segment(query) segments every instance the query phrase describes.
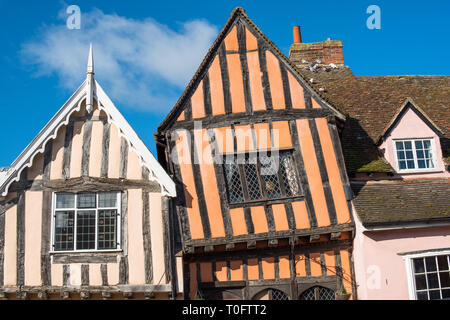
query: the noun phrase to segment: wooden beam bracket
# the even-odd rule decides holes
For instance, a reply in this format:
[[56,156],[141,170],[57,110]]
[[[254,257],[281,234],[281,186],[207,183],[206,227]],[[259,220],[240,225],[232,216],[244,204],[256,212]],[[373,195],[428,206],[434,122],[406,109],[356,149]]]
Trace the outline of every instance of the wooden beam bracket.
[[213,252],[214,250],[214,246],[212,245],[207,245],[204,247],[204,251],[207,252]]
[[80,294],[80,298],[83,299],[89,299],[90,297],[90,292],[88,291],[81,291]]
[[234,249],[235,248],[235,244],[233,243],[227,243],[225,247],[226,252],[227,251],[230,251]]
[[128,292],[123,292],[123,296],[125,299],[129,299],[133,298],[133,292],[127,291]]
[[102,291],[102,298],[105,299],[110,299],[112,296],[111,292],[107,291]]
[[341,236],[341,232],[334,232],[330,234],[330,240],[338,240]]
[[155,298],[155,294],[154,291],[148,291],[144,292],[144,295],[145,299],[153,299]]
[[270,239],[268,242],[268,247],[274,247],[278,246],[278,239]]
[[248,241],[247,242],[247,247],[248,249],[252,249],[256,248],[256,240],[250,240]]
[[318,234],[314,234],[310,236],[309,241],[309,242],[313,243],[311,242],[318,242],[320,239],[320,235]]
[[48,293],[46,292],[48,291],[43,290],[41,291],[39,291],[38,294],[38,298],[44,300],[48,299],[49,297]]
[[64,299],[69,299],[70,297],[70,292],[68,291],[62,291],[60,295],[61,298]]

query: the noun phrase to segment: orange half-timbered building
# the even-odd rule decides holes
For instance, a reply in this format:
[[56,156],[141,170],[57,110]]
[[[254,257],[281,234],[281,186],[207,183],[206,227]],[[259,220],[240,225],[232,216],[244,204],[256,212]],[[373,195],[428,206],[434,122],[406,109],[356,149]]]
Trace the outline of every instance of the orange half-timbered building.
[[314,91],[291,63],[248,17],[242,8],[236,8],[233,12],[176,105],[159,127],[156,136],[159,160],[173,176],[177,184],[176,214],[178,219],[184,267],[184,286],[185,298],[224,299],[333,299],[342,292],[355,293],[351,251],[354,226],[349,210],[350,189],[346,173],[335,120],[345,118]]

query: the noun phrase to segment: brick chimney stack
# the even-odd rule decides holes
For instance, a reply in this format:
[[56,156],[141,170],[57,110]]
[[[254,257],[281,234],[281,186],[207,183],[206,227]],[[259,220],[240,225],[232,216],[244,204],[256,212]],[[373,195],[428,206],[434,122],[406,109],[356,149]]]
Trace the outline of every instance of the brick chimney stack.
[[294,43],[302,43],[301,35],[300,26],[294,26],[293,29],[293,37]]
[[332,63],[339,66],[343,66],[344,63],[342,47],[343,47],[342,41],[338,40],[331,40],[329,39],[325,41],[312,43],[302,43],[300,30],[300,26],[294,26],[293,29],[294,42],[291,46],[289,54],[290,60],[295,64],[301,66],[303,65],[308,66],[301,61],[305,60],[309,62],[316,62],[317,59],[321,60],[323,64],[328,64]]

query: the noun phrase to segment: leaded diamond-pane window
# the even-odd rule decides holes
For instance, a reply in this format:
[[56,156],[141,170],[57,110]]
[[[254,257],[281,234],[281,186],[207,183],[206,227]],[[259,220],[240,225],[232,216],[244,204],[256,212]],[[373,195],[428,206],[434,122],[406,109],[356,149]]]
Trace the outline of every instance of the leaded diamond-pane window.
[[53,251],[59,251],[101,250],[114,250],[119,248],[119,234],[120,212],[119,193],[114,192],[112,193],[83,193],[79,194],[61,193],[55,194],[54,222],[53,239]]
[[224,160],[224,171],[227,188],[228,198],[231,204],[262,200],[281,199],[279,198],[293,197],[301,195],[301,191],[294,159],[291,150],[286,151],[254,153],[243,155],[226,156]]
[[314,286],[304,291],[300,296],[300,300],[334,300],[336,299],[335,292],[331,289],[320,286]]

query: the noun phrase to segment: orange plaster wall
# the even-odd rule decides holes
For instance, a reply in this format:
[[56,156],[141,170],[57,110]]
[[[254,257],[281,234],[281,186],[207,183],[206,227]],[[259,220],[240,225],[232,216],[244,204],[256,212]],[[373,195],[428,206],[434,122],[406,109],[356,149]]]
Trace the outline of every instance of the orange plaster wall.
[[284,204],[274,204],[273,206],[272,204],[272,209],[274,218],[275,226],[276,231],[280,231],[289,230],[289,226],[288,224],[287,217]]
[[320,261],[320,253],[310,253],[309,257],[310,259],[311,272],[311,276],[321,276],[322,274],[321,266]]
[[275,269],[274,258],[272,257],[268,257],[266,258],[262,258],[262,263],[263,275],[264,279],[274,279],[275,277]]
[[242,260],[231,260],[230,263],[230,269],[231,281],[238,281],[243,280],[243,269]]
[[230,214],[233,231],[233,235],[236,236],[247,234],[246,222],[245,221],[243,208],[237,208],[233,209],[230,209]]
[[256,258],[251,258],[247,260],[248,279],[249,280],[258,280],[259,278],[259,270],[258,259]]
[[351,221],[346,199],[341,177],[335,153],[330,134],[327,119],[323,118],[315,119],[321,144],[331,189],[335,205],[338,223],[347,223]]
[[177,120],[177,121],[181,121],[185,120],[185,111],[182,111],[179,116]]
[[252,131],[250,125],[236,125],[234,129],[235,130],[235,134],[237,138],[237,152],[241,152],[250,151],[255,149],[255,147],[253,143],[253,136]]
[[270,149],[271,147],[271,142],[269,124],[267,123],[256,123],[254,124],[255,136],[256,134],[257,147],[259,150]]
[[296,276],[299,277],[306,277],[306,271],[305,256],[303,255],[295,255],[295,262]]
[[251,215],[254,226],[254,230],[255,234],[268,232],[268,228],[264,207],[262,206],[253,206],[255,207],[251,207]]
[[236,26],[234,26],[225,38],[224,43],[225,41],[226,50],[237,51],[238,49],[237,30]]
[[292,206],[294,214],[296,225],[296,229],[306,229],[310,228],[310,224],[306,206],[305,201],[298,201],[296,202],[292,202]]
[[187,205],[187,210],[190,229],[192,239],[197,239],[204,238],[203,228],[199,210],[192,168],[191,163],[183,160],[183,159],[187,160],[191,159],[190,154],[190,150],[188,141],[187,132],[183,130],[178,130],[177,133],[179,138],[176,142],[177,157],[178,157],[181,176],[184,185],[185,195],[186,199],[193,199]]
[[341,263],[343,274],[343,283],[344,287],[348,293],[352,293],[351,271],[350,264],[350,256],[348,250],[340,250],[341,259]]
[[219,154],[220,153],[234,153],[234,148],[233,133],[231,127],[220,127],[214,129],[214,132],[218,147]]
[[208,140],[207,141],[206,129],[198,129],[194,131],[194,136],[196,149],[200,160],[200,170],[204,193],[205,195],[205,199],[211,231],[211,235],[213,238],[225,236],[225,230],[221,210],[219,194],[215,173],[211,150]]
[[292,107],[295,109],[304,109],[305,107],[305,102],[304,97],[303,88],[300,84],[294,77],[291,72],[288,72],[288,78],[290,89],[292,103]]
[[232,105],[232,113],[241,113],[245,112],[245,105],[244,90],[242,72],[240,59],[239,54],[227,54],[227,61],[229,74],[230,88],[231,97]]
[[324,252],[325,261],[327,273],[327,275],[336,275],[336,268],[334,251],[326,251],[328,252]]
[[203,90],[203,81],[201,81],[198,86],[191,98],[192,114],[192,118],[201,118],[205,117],[204,99]]
[[271,91],[273,109],[285,109],[286,107],[284,97],[284,91],[282,82],[281,75],[280,67],[278,58],[270,51],[266,50],[267,69],[270,87],[270,93]]
[[252,102],[252,106],[254,111],[266,110],[266,108],[263,90],[262,83],[262,73],[260,67],[259,58],[259,54],[256,50],[255,52],[247,52],[247,58],[248,70],[249,74],[250,90]]
[[273,147],[282,149],[283,148],[291,148],[292,146],[292,139],[290,133],[289,125],[288,121],[274,121],[272,124]]
[[312,100],[312,104],[313,108],[320,109],[321,107],[318,103],[314,98],[310,99]]
[[209,69],[210,90],[212,111],[213,115],[225,114],[224,99],[222,80],[219,57],[220,56],[216,55]]
[[216,262],[216,269],[215,274],[217,281],[227,281],[227,263],[224,261],[220,261]]
[[290,278],[290,269],[289,256],[280,256],[279,259],[279,277],[282,278]]
[[254,50],[258,49],[257,41],[256,37],[252,34],[248,28],[245,28],[246,42],[246,50]]
[[308,121],[307,119],[298,119],[296,122],[304,162],[305,170],[307,175],[317,221],[319,227],[330,225],[330,222],[322,183],[320,173],[316,156],[312,137]]

